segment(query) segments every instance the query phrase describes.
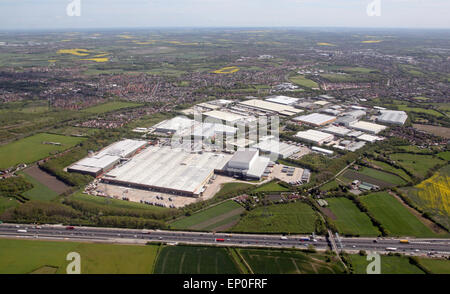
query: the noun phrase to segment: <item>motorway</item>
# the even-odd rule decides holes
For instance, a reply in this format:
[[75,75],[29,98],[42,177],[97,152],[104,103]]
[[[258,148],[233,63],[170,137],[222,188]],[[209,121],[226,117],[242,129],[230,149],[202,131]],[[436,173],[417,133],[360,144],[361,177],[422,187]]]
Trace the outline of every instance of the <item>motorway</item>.
[[[21,238],[39,240],[54,240],[111,243],[136,244],[144,244],[148,242],[161,242],[173,244],[179,243],[208,245],[212,244],[226,246],[256,246],[260,247],[301,248],[305,249],[311,244],[318,250],[330,249],[330,243],[327,237],[317,236],[309,241],[302,241],[300,238],[309,236],[301,235],[291,235],[287,236],[267,234],[237,234],[176,231],[146,230],[92,227],[74,227],[70,229],[61,225],[43,225],[39,226],[19,224],[10,224],[2,223],[0,227],[0,238]],[[450,239],[427,239],[409,238],[409,243],[400,243],[400,238],[354,238],[340,237],[340,243],[336,238],[335,240],[339,249],[352,252],[362,250],[379,252],[383,253],[387,252],[386,248],[396,248],[395,252],[404,254],[423,255],[450,255]]]

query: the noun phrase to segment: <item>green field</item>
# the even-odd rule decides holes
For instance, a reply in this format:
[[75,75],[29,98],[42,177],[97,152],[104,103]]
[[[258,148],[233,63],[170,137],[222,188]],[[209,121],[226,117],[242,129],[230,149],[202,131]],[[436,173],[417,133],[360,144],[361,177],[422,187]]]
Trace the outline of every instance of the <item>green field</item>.
[[422,155],[406,153],[395,153],[390,155],[390,159],[394,161],[413,174],[419,177],[423,178],[427,173],[429,169],[439,164],[445,163],[441,158],[435,157],[431,155]]
[[99,113],[97,114],[109,112],[125,108],[129,108],[141,106],[143,104],[129,102],[119,101],[113,101],[105,103],[90,107],[83,110],[84,112],[93,113]]
[[450,161],[450,151],[444,151],[446,152],[441,152],[437,154],[439,158],[444,159],[442,160]]
[[419,260],[421,265],[423,265],[423,266],[434,274],[450,274],[450,260],[441,259],[421,258]]
[[334,181],[331,181],[323,185],[318,189],[321,191],[328,191],[339,187],[339,186],[336,180],[332,180]]
[[[422,270],[409,262],[409,258],[404,256],[394,256],[382,255],[380,261],[381,270],[381,274],[425,274]],[[356,255],[350,255],[350,259],[353,266],[354,272],[357,274],[366,274],[367,266],[373,261],[371,260],[368,261],[366,256]]]
[[115,245],[66,242],[59,242],[28,240],[18,240],[0,239],[0,274],[24,274],[33,272],[48,273],[66,273],[66,268],[69,263],[66,259],[67,254],[71,252],[76,252],[80,254],[81,258],[81,274],[113,274],[152,273],[156,257],[158,246]]
[[297,251],[289,251],[261,249],[237,249],[255,274],[331,274],[342,273],[343,270],[339,263],[331,260],[327,262],[324,257],[324,255],[316,254],[308,254]]
[[231,230],[237,232],[256,232],[279,233],[310,233],[315,231],[315,223],[318,217],[316,213],[308,204],[301,202],[295,202],[293,203],[271,205],[257,208],[248,212]]
[[444,115],[439,112],[433,109],[430,109],[418,107],[410,107],[406,105],[398,105],[398,110],[409,112],[420,113],[428,114],[434,116],[438,117],[442,117]]
[[241,183],[237,182],[239,183],[225,183],[220,190],[220,191],[215,194],[214,197],[219,197],[226,196],[234,194],[238,194],[239,192],[244,191],[250,188],[255,187],[254,185],[245,183]]
[[[44,158],[59,151],[62,151],[68,149],[85,140],[85,138],[65,136],[43,133],[41,133],[28,137],[0,146],[0,169],[4,169],[22,163],[31,163]],[[62,144],[60,146],[47,144],[43,144],[43,142],[57,142]]]
[[163,248],[158,256],[154,272],[156,274],[238,274],[240,273],[238,265],[235,264],[225,248],[206,247],[194,246],[167,246]]
[[411,179],[410,177],[404,170],[396,168],[392,166],[387,163],[380,161],[374,160],[370,160],[369,158],[369,162],[370,162],[376,166],[386,171],[394,173],[398,175],[404,179],[410,181]]
[[360,169],[359,172],[366,175],[379,180],[395,185],[405,185],[406,181],[401,178],[391,174],[378,170],[366,167]]
[[300,86],[308,88],[319,88],[319,86],[316,82],[306,78],[302,75],[297,75],[289,78],[290,82],[291,82]]
[[190,216],[176,221],[170,224],[170,227],[174,229],[185,229],[208,230],[208,228],[214,228],[222,226],[230,222],[234,222],[239,216],[243,209],[239,204],[234,201],[230,200],[225,202],[207,209],[194,214]]
[[431,230],[418,219],[405,207],[396,199],[386,192],[380,192],[367,195],[360,198],[363,203],[368,207],[369,212],[371,212],[375,218],[377,220],[389,231],[391,235],[398,236],[434,237],[437,235],[431,231]]
[[58,195],[58,193],[57,193],[41,183],[29,175],[25,173],[21,172],[20,174],[29,182],[33,184],[33,188],[23,193],[24,196],[32,200],[50,201],[51,200],[55,199]]
[[110,207],[126,209],[132,209],[156,211],[166,211],[170,208],[166,208],[157,206],[142,204],[137,202],[118,200],[120,199],[114,199],[96,196],[85,194],[81,192],[77,192],[70,196],[70,198],[80,201],[99,205],[103,205],[106,207]]
[[1,196],[0,197],[0,214],[4,211],[9,208],[18,206],[19,204],[20,203],[13,198],[9,198]]
[[346,198],[327,198],[326,200],[329,205],[328,207],[337,218],[333,220],[341,234],[357,235],[364,236],[378,236],[380,233],[378,229],[372,224],[369,217],[365,213],[361,212],[355,204],[350,200]]
[[282,186],[276,182],[273,181],[266,184],[264,184],[255,189],[254,192],[285,192],[289,191],[289,189],[283,186]]

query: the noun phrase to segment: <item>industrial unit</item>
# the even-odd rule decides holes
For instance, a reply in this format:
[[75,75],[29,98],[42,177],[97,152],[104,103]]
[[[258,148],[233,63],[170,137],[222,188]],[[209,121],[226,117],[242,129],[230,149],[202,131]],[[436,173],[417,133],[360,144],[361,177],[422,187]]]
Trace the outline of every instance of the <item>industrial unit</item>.
[[350,123],[349,126],[350,128],[361,131],[373,134],[377,134],[382,131],[386,129],[388,127],[381,125],[364,121],[358,121],[356,122]]
[[276,103],[269,102],[257,99],[252,99],[250,100],[244,101],[239,103],[239,105],[247,108],[254,109],[266,112],[267,113],[274,113],[285,116],[292,116],[299,113],[303,112],[304,111],[288,105],[284,105]]
[[271,96],[267,98],[264,100],[271,102],[280,104],[285,105],[293,105],[299,101],[299,98],[295,98],[286,96]]
[[146,141],[126,139],[115,143],[105,148],[95,155],[85,158],[75,163],[67,168],[67,172],[76,172],[90,175],[96,177],[103,173],[104,173],[111,169],[123,159],[129,158],[141,149],[148,145]]
[[278,158],[287,158],[300,151],[301,149],[300,147],[282,142],[279,141],[273,138],[273,136],[268,136],[268,137],[261,139],[259,143],[252,146],[252,148],[258,149],[262,153],[266,154],[270,154]]
[[351,131],[351,130],[344,127],[336,126],[332,125],[322,129],[322,131],[328,133],[339,136],[343,136],[341,137],[348,135]]
[[224,121],[228,123],[234,123],[240,121],[242,121],[246,118],[245,117],[234,113],[222,111],[220,110],[213,110],[202,114],[206,116],[217,120]]
[[332,141],[335,137],[331,134],[330,134],[315,130],[308,130],[306,131],[299,131],[295,136],[306,142],[322,145],[324,143]]
[[385,110],[380,110],[381,115],[377,117],[377,121],[382,123],[398,125],[404,125],[408,117],[407,113],[403,111]]
[[314,126],[323,126],[333,122],[337,119],[335,118],[337,117],[328,115],[317,113],[311,113],[311,114],[300,116],[293,119],[294,121],[298,121],[307,124]]
[[182,116],[178,116],[171,119],[165,120],[153,126],[156,132],[166,134],[173,134],[181,130],[192,127],[194,121],[188,118]]
[[237,151],[235,153],[226,165],[226,166],[223,170],[227,175],[249,179],[255,179],[259,180],[263,176],[264,172],[270,161],[269,158],[259,156],[259,151],[256,149],[251,148],[247,149],[240,149]]
[[151,146],[142,152],[123,164],[118,166],[106,174],[102,179],[103,182],[110,183],[136,188],[145,189],[186,196],[197,197],[201,196],[205,185],[215,172],[223,169],[232,156],[228,154],[208,152],[187,152],[182,149],[174,149],[170,147],[161,147]]

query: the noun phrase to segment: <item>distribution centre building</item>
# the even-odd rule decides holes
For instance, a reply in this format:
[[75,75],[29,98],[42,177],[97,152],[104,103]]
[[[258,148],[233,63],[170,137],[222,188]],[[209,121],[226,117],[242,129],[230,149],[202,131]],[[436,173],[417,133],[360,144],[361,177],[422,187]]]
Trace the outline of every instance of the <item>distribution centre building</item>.
[[377,121],[382,123],[400,125],[404,125],[408,117],[407,113],[403,111],[385,110],[380,110],[381,115],[377,117]]
[[174,149],[167,146],[163,147],[151,146],[142,152],[123,164],[115,168],[102,177],[102,182],[116,184],[128,187],[143,189],[186,196],[197,197],[201,196],[205,185],[212,176],[216,170],[222,170],[233,155],[228,154],[208,152],[187,152],[182,149]]
[[388,127],[381,125],[364,121],[358,121],[356,122],[350,123],[348,127],[349,127],[356,130],[365,132],[373,134],[377,134],[382,131],[386,129]]
[[335,137],[331,134],[315,130],[308,130],[306,131],[299,131],[295,136],[306,142],[313,143],[320,145],[324,143],[332,141]]
[[333,122],[336,120],[336,117],[319,113],[311,113],[311,114],[300,116],[293,119],[294,121],[298,121],[307,124],[314,126],[323,126]]

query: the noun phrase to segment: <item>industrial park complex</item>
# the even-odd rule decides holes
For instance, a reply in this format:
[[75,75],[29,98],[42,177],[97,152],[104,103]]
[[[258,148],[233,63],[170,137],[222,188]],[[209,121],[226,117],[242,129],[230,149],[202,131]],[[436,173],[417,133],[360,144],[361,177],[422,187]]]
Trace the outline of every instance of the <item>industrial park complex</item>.
[[[165,199],[161,195],[167,195],[170,200],[176,197],[188,197],[201,200],[210,185],[214,185],[215,178],[221,177],[223,183],[234,181],[257,181],[261,183],[277,179],[292,185],[302,185],[309,181],[311,173],[308,169],[296,168],[289,168],[278,162],[279,159],[297,159],[309,153],[315,152],[328,156],[335,156],[336,152],[353,152],[370,143],[385,139],[378,135],[392,125],[403,125],[408,118],[405,112],[390,110],[378,107],[370,108],[357,105],[347,105],[330,96],[309,99],[281,96],[270,96],[263,100],[250,97],[242,101],[218,100],[201,103],[182,111],[187,116],[182,115],[171,118],[152,126],[143,126],[134,130],[138,133],[143,133],[142,138],[137,140],[124,139],[67,167],[67,171],[88,174],[96,177],[95,185],[90,185],[87,191],[96,195],[111,197],[107,188],[100,190],[100,185],[122,187],[123,194],[113,197],[131,200],[124,193],[132,189],[156,193],[151,195],[157,199]],[[292,136],[296,139],[281,141],[278,137],[279,131],[290,124],[301,128]],[[281,123],[274,129],[269,128],[276,119]],[[153,205],[144,198],[131,199]],[[251,126],[263,127],[263,131],[252,129]],[[148,134],[157,139],[147,140]],[[174,202],[167,206],[174,207]]]

